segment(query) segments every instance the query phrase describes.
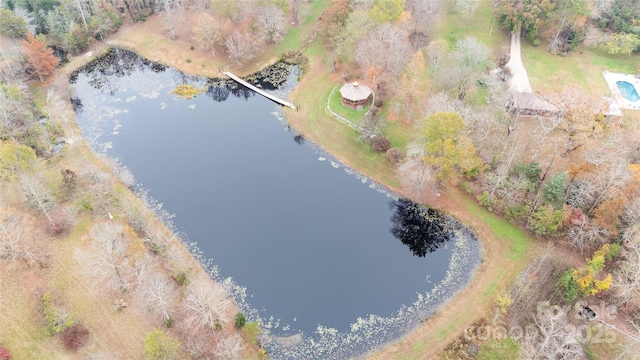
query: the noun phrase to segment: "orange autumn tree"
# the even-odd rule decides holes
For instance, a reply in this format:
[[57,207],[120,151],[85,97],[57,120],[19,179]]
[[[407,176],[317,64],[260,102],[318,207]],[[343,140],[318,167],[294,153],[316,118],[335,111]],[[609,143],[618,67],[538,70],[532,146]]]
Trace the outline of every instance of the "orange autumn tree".
[[33,74],[36,74],[41,82],[46,77],[52,74],[59,63],[59,59],[53,55],[53,50],[48,48],[45,42],[35,38],[32,33],[27,33],[27,40],[23,41],[22,46],[22,50],[27,60],[27,62]]

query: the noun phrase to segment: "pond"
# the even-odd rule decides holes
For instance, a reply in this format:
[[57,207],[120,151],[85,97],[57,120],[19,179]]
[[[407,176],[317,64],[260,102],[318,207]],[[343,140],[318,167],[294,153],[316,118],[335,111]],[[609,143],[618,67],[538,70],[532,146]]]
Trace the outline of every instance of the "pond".
[[[129,51],[115,49],[73,74],[70,80],[75,93],[72,99],[83,135],[96,151],[116,158],[134,174],[137,182],[175,216],[174,224],[217,268],[213,275],[232,292],[251,321],[259,321],[267,336],[264,345],[272,359],[348,358],[380,346],[413,329],[441,303],[469,282],[481,258],[481,244],[452,218],[405,200],[343,165],[289,128],[280,106],[233,82],[188,75],[142,58]],[[295,66],[279,64],[253,77],[253,82],[284,99],[301,74]],[[183,83],[207,90],[190,100],[169,93]],[[296,340],[292,347],[282,339]]]

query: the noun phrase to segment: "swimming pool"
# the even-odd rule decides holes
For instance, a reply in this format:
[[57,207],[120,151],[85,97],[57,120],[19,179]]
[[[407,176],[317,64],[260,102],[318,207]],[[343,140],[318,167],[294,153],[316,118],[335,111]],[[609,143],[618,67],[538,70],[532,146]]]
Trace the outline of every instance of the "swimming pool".
[[625,98],[630,101],[634,102],[640,100],[640,96],[637,91],[633,84],[630,83],[625,81],[617,81],[616,84],[620,90],[624,98]]

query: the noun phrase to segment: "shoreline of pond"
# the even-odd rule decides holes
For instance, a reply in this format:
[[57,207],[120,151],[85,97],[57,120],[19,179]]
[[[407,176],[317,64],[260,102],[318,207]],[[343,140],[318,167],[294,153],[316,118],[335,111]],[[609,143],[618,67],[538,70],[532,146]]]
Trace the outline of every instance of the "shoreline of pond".
[[[429,321],[425,321],[419,329],[407,334],[399,341],[383,348],[382,352],[377,351],[376,356],[382,354],[393,353],[396,345],[413,339],[423,337],[430,333],[430,328],[438,325],[437,319],[439,314],[448,312],[458,307],[465,307],[460,302],[464,294],[481,292],[476,289],[493,276],[491,269],[502,263],[494,255],[505,252],[505,245],[486,224],[480,224],[476,216],[464,209],[465,196],[456,188],[446,188],[442,191],[443,196],[426,205],[442,211],[453,216],[460,221],[463,225],[472,229],[485,249],[481,264],[470,283],[441,305]],[[285,116],[292,128],[341,162],[377,183],[381,184],[392,191],[403,196],[407,195],[400,189],[384,179],[353,165],[348,156],[343,155],[338,149],[333,148],[320,138],[317,133],[310,131],[304,127],[298,117],[303,115],[304,109],[297,113],[285,112]],[[74,71],[105,53],[111,47],[117,45],[137,53],[137,48],[129,46],[118,40],[110,40],[105,42],[94,44],[87,53],[74,57],[56,76],[62,76],[66,78]],[[301,81],[312,81],[313,76],[322,76],[308,71],[302,77]],[[210,77],[210,74],[196,72],[193,74]],[[490,302],[485,301],[484,308],[491,306]],[[327,116],[327,120],[341,126],[332,119]],[[437,348],[442,349],[444,346],[441,341]],[[447,335],[444,340],[452,340],[451,336]],[[182,71],[179,66],[169,65]],[[475,315],[466,320],[471,322]],[[509,268],[514,268],[514,264],[510,263]],[[446,318],[439,321],[446,322]],[[506,244],[507,251],[510,245]],[[478,309],[473,313],[478,314]]]
[[[351,356],[360,356],[364,351],[387,341],[394,341],[406,333],[407,328],[412,328],[431,315],[434,309],[441,306],[441,303],[462,290],[473,277],[482,257],[482,249],[481,244],[469,230],[465,228],[456,220],[451,219],[444,222],[449,225],[450,221],[455,223],[451,229],[456,229],[465,240],[460,244],[456,241],[457,256],[447,266],[447,280],[441,283],[437,282],[437,290],[424,292],[425,301],[419,294],[418,301],[412,300],[390,317],[375,316],[374,320],[369,319],[359,320],[351,325],[360,328],[367,328],[367,332],[358,331],[355,335],[350,332],[340,332],[334,337],[321,332],[317,334],[313,332],[308,334],[310,339],[322,336],[325,344],[331,344],[330,350],[326,349],[315,349],[306,344],[302,347],[306,349],[313,349],[322,352],[330,351]],[[322,159],[331,163],[333,167],[341,168],[348,174],[355,177],[364,182],[369,180],[357,172],[338,163],[320,147],[310,142],[306,145],[311,147],[314,152],[319,153]],[[261,84],[266,85],[279,83],[278,69],[291,66],[278,64],[252,77]],[[138,55],[128,50],[117,49],[106,53],[107,58],[114,62],[120,53],[127,53],[122,59],[129,59],[133,56],[138,57]],[[370,183],[368,187],[395,199],[397,196],[382,185]],[[100,66],[89,62],[88,68],[78,70],[85,73],[89,68],[100,73],[112,73],[112,71],[99,70]],[[142,64],[149,68],[154,69],[158,68],[159,64],[143,59]],[[295,70],[287,76],[293,83],[285,88],[294,87],[297,74]],[[274,347],[273,356],[280,356],[288,350],[277,350]],[[199,83],[205,81],[209,84],[208,78],[203,77],[199,80],[191,79]],[[361,332],[365,341],[354,341]],[[267,349],[272,349],[269,344],[264,343]],[[307,355],[315,352],[307,350]],[[74,75],[72,82],[78,80]]]

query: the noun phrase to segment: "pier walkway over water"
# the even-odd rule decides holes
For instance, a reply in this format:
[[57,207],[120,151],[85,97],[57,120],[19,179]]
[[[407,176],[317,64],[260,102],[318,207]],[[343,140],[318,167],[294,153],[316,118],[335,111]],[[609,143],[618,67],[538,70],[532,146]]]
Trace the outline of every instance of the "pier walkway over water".
[[264,91],[245,81],[233,74],[229,72],[224,72],[224,76],[225,75],[237,82],[265,97],[275,102],[280,104],[291,108],[297,111],[296,106],[291,103],[281,99],[277,97],[267,93]]

